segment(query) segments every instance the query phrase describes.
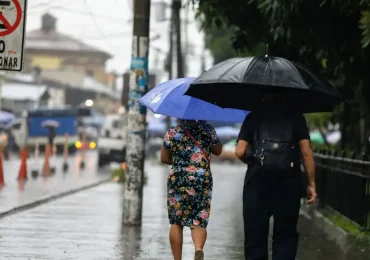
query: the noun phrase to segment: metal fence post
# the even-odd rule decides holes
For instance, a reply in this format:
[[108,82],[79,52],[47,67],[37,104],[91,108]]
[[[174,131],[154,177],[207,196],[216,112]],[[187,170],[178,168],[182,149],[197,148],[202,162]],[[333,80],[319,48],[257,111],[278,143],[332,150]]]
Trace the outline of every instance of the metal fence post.
[[362,188],[363,192],[363,199],[362,203],[363,207],[363,218],[362,229],[366,230],[370,230],[369,219],[370,215],[369,214],[369,193],[370,195],[369,188],[369,179],[365,177],[369,174],[368,168],[369,170],[369,165],[366,164],[367,155],[366,153],[362,153],[362,166],[363,184]]

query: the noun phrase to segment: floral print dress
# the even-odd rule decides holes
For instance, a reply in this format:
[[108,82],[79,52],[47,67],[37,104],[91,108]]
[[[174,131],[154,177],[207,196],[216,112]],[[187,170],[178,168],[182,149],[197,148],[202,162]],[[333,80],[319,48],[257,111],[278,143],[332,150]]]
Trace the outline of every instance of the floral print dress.
[[199,148],[187,134],[183,131],[183,127],[196,139],[208,156],[211,156],[211,147],[219,142],[219,140],[214,129],[210,124],[202,123],[190,125],[185,124],[181,126],[173,127],[166,133],[163,146],[167,149],[169,149],[172,157],[172,167],[168,179],[167,186],[168,190],[167,201],[169,220],[170,224],[176,224],[186,226],[192,228],[206,228],[210,214],[213,182],[209,163]]

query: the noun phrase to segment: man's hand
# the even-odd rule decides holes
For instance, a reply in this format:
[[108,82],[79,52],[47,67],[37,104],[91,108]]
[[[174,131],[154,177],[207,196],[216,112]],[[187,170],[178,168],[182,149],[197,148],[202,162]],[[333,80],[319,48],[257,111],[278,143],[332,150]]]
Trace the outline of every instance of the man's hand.
[[316,190],[316,186],[314,184],[312,185],[308,185],[307,188],[307,195],[306,202],[310,205],[314,204],[316,200],[317,196]]

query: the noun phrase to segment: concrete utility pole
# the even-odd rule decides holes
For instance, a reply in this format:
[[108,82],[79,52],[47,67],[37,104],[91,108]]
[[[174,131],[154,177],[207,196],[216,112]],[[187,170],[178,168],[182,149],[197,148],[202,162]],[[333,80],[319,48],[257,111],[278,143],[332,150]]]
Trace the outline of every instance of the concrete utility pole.
[[150,10],[151,0],[133,0],[133,36],[132,49],[131,68],[129,87],[129,96],[127,116],[127,124],[126,167],[126,176],[124,196],[123,224],[129,226],[136,226],[141,225],[142,211],[142,200],[143,190],[144,170],[146,127],[146,108],[139,105],[137,101],[147,92],[149,75],[148,70],[149,35],[150,23]]
[[177,78],[181,78],[185,76],[184,73],[184,66],[182,48],[181,26],[181,19],[180,15],[181,5],[181,0],[173,0],[172,4],[173,16],[173,21],[175,29],[176,39],[176,50],[177,60],[176,58],[177,64]]
[[[169,80],[176,78],[181,78],[185,76],[184,70],[184,66],[181,43],[181,19],[180,15],[181,5],[181,0],[172,0],[171,11],[170,34],[169,36],[170,44],[168,60],[169,67],[168,68],[169,76]],[[173,60],[174,52],[176,53],[176,75],[174,72],[173,64]],[[170,117],[166,116],[166,124],[168,130],[171,124]],[[176,48],[174,48],[174,41],[176,44]]]
[[[174,40],[174,16],[173,7],[172,5],[171,17],[170,21],[169,40],[169,49],[167,62],[168,66],[168,74],[169,80],[173,79],[173,56],[174,50],[173,46]],[[166,129],[169,129],[171,126],[171,117],[167,116],[166,117]]]

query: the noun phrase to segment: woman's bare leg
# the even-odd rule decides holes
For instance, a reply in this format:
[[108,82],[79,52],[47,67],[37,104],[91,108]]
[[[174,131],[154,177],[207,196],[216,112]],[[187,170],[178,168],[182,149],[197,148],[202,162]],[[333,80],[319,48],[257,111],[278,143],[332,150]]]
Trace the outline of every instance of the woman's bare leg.
[[205,244],[207,237],[207,230],[204,228],[192,228],[191,231],[191,233],[195,248],[196,252],[198,250],[203,250],[203,248]]
[[179,225],[172,224],[170,228],[169,237],[172,251],[174,258],[174,260],[180,260],[182,259],[182,255],[183,235],[183,226]]

